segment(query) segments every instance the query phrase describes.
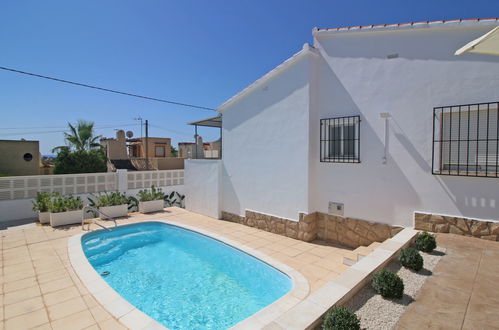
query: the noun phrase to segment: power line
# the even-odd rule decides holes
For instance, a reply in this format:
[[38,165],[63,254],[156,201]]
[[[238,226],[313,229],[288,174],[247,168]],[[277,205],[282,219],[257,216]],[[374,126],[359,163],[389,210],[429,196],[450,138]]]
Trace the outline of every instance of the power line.
[[3,70],[22,74],[55,81],[70,84],[99,90],[133,97],[145,99],[160,102],[181,106],[200,109],[205,110],[216,111],[216,109],[207,107],[178,102],[162,99],[130,93],[91,85],[81,83],[62,79],[33,73],[5,67],[0,66],[0,69]]
[[179,135],[181,135],[187,137],[191,137],[191,135],[185,132],[182,132],[165,128],[160,126],[154,125],[149,123],[149,126],[160,129],[164,131],[165,131]]

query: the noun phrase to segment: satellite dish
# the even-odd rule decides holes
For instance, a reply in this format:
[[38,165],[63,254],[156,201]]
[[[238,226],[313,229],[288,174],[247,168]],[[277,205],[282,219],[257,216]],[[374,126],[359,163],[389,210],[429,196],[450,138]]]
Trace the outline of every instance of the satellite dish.
[[132,138],[133,136],[133,132],[132,131],[128,131],[127,130],[126,135],[128,138]]

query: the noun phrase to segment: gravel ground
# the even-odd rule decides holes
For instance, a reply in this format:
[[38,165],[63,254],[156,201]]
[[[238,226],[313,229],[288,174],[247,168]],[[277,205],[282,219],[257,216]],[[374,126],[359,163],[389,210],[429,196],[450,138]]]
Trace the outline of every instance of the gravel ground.
[[404,295],[402,299],[398,300],[394,300],[384,299],[373,290],[370,284],[367,285],[356,294],[345,306],[359,317],[361,321],[361,328],[370,330],[375,329],[393,329],[398,320],[408,306],[414,299],[428,276],[431,276],[432,271],[438,262],[445,253],[445,248],[438,247],[430,254],[421,252],[424,262],[423,268],[418,272],[412,271],[401,266],[397,258],[389,264],[387,268],[398,274],[402,279],[404,283]]

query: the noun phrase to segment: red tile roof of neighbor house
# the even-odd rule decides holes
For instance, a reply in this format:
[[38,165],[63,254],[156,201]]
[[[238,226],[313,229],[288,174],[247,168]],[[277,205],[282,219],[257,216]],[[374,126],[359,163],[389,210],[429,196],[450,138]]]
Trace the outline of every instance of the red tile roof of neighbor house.
[[340,31],[357,30],[361,30],[379,28],[401,27],[408,26],[417,26],[435,24],[462,23],[460,22],[473,22],[494,21],[499,22],[499,18],[495,17],[491,18],[480,18],[464,19],[442,20],[429,21],[411,22],[404,23],[384,24],[373,25],[357,26],[341,27],[335,28],[317,29],[317,31]]

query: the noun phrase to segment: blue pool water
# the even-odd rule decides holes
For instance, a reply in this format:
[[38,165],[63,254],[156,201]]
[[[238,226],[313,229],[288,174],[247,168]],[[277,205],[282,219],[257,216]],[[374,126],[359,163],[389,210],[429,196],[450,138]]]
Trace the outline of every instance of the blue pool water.
[[83,250],[89,261],[98,273],[109,272],[109,275],[103,277],[111,287],[134,306],[170,329],[224,329],[234,325],[270,304],[288,292],[292,285],[289,277],[265,263],[241,251],[209,237],[179,227],[157,222],[147,222],[119,227],[111,231],[100,231],[87,234],[82,237]]

